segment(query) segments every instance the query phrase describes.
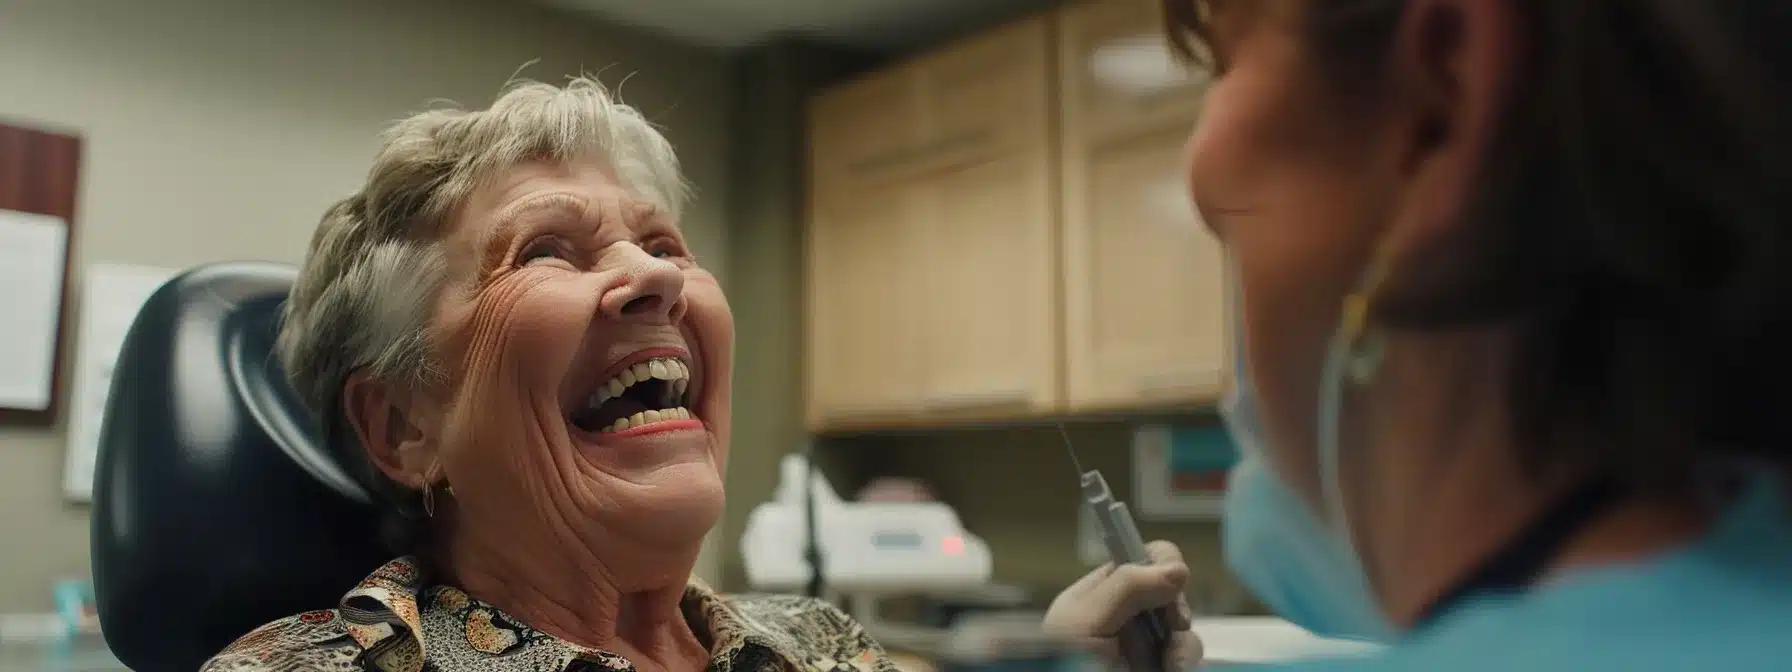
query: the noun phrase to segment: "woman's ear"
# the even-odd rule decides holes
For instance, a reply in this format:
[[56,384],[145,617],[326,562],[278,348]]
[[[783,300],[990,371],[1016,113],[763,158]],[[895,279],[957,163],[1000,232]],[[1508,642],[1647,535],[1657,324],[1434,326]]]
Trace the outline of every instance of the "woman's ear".
[[1394,232],[1399,248],[1424,248],[1455,234],[1465,220],[1506,111],[1520,53],[1516,8],[1509,0],[1412,0],[1406,5],[1390,55],[1389,70],[1404,129],[1406,182]]
[[390,479],[419,489],[436,476],[439,444],[428,429],[428,420],[404,392],[361,371],[355,371],[344,384],[343,410],[373,464]]

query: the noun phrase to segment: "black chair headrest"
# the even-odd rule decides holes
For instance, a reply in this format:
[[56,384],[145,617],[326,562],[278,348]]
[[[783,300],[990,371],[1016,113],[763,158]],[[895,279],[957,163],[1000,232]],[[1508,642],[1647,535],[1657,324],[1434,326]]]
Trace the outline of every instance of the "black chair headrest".
[[168,282],[149,299],[129,332],[114,372],[98,455],[91,534],[95,595],[104,637],[119,660],[138,672],[191,671],[227,644],[265,622],[307,610],[334,607],[340,596],[387,559],[378,534],[380,518],[372,496],[322,446],[312,418],[287,382],[273,349],[283,303],[296,275],[291,267],[260,263],[226,263],[195,268]]

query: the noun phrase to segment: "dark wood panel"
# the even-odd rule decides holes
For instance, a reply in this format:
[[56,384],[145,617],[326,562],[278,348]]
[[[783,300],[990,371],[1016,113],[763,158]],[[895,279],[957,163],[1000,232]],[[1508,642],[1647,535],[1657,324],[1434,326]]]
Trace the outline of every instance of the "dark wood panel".
[[69,332],[70,296],[72,292],[70,264],[76,239],[76,204],[81,154],[81,139],[75,136],[0,124],[0,209],[28,212],[59,217],[68,223],[63,265],[62,297],[56,333],[50,406],[44,410],[0,409],[0,424],[46,426],[54,425],[62,408],[64,355],[63,343]]

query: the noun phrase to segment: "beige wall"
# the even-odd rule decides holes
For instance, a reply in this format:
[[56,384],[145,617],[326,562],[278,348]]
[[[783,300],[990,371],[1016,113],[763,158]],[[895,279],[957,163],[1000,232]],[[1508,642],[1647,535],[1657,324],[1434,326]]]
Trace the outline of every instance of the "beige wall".
[[[383,124],[435,98],[482,105],[525,63],[540,59],[522,74],[551,82],[581,70],[600,71],[610,83],[635,72],[621,93],[666,127],[700,193],[685,225],[698,254],[712,267],[723,265],[728,71],[720,55],[561,16],[508,0],[309,0],[301,3],[227,0],[9,0],[0,7],[0,119],[79,132],[86,139],[75,262],[124,262],[179,267],[219,260],[252,259],[296,262],[324,205],[348,193],[363,175]],[[64,503],[60,490],[64,427],[48,430],[0,427],[0,586],[0,613],[48,609],[50,581],[87,573],[87,512]]]

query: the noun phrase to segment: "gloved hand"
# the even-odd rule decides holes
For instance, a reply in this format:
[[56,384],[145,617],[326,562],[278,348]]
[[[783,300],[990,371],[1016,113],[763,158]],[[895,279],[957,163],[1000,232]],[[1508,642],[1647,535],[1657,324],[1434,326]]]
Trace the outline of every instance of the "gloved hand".
[[1194,666],[1201,660],[1203,646],[1190,628],[1191,613],[1184,592],[1190,572],[1178,548],[1168,541],[1153,541],[1145,547],[1152,564],[1115,566],[1109,563],[1092,571],[1061,592],[1053,601],[1044,618],[1045,632],[1097,653],[1117,664],[1121,662],[1116,634],[1128,620],[1147,609],[1173,605],[1169,627],[1173,634],[1166,651],[1166,669],[1176,670]]

